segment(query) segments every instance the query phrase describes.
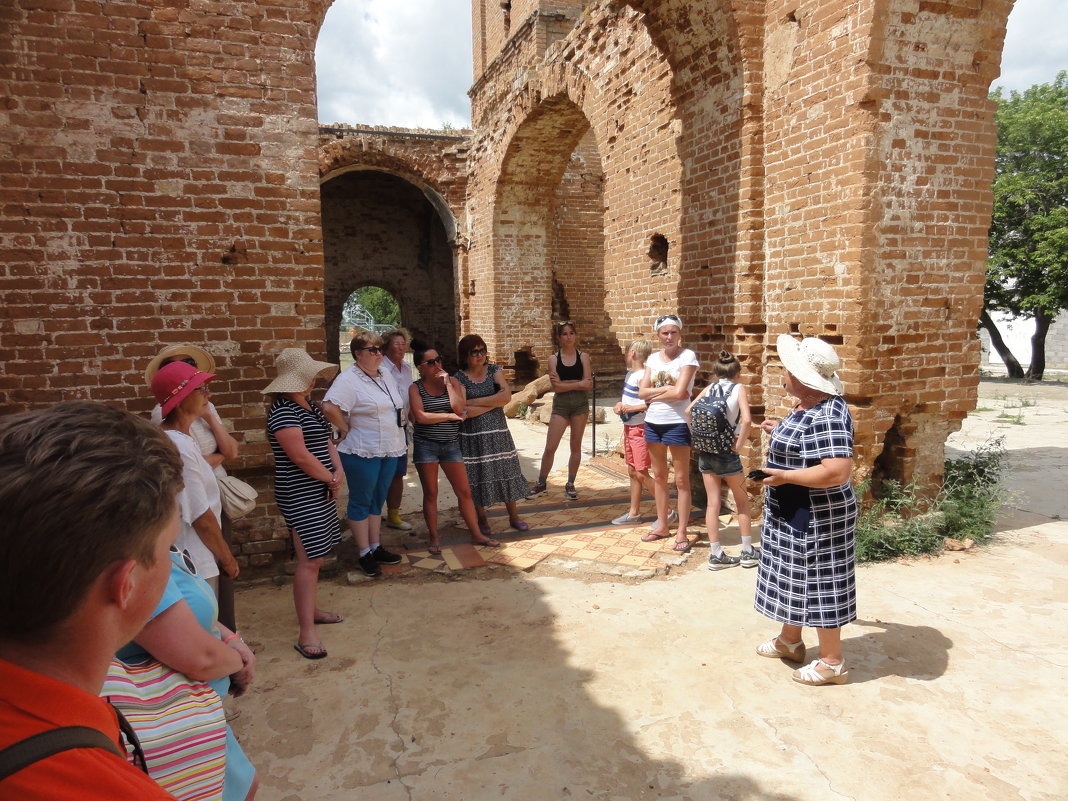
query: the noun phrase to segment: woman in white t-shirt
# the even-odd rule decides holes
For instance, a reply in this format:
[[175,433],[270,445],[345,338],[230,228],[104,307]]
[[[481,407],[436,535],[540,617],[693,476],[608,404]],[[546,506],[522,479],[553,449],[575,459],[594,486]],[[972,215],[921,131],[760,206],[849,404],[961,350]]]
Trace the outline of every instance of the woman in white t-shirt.
[[678,524],[673,549],[682,553],[690,550],[687,527],[691,506],[691,493],[689,471],[691,440],[684,413],[689,405],[697,369],[699,364],[694,352],[681,346],[682,321],[677,314],[667,314],[656,318],[654,329],[663,349],[649,356],[638,396],[648,404],[645,419],[645,438],[652,464],[657,512],[657,521],[649,532],[642,537],[643,541],[651,542],[670,536],[667,457],[669,453],[675,467],[675,481],[678,497]]

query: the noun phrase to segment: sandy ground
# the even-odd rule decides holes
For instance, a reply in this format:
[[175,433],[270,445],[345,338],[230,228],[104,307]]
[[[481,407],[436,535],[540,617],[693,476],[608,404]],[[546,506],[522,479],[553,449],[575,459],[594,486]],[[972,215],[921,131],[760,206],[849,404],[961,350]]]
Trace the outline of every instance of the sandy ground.
[[[263,584],[242,589],[238,600],[242,632],[258,646],[258,683],[236,705],[241,713],[233,725],[261,776],[263,801],[299,799],[517,799],[756,799],[782,801],[841,799],[1062,799],[1068,796],[1067,719],[1063,703],[1068,660],[1065,636],[1068,486],[1068,385],[1035,388],[984,381],[979,408],[950,446],[966,448],[1003,434],[1010,453],[1009,487],[1016,491],[995,544],[971,552],[859,568],[860,620],[844,630],[850,684],[810,689],[790,682],[790,664],[755,656],[753,648],[776,629],[751,609],[755,571],[739,569],[710,574],[697,559],[666,577],[624,581],[540,565],[528,573],[490,566],[457,573],[347,585],[343,572],[322,582],[320,605],[345,615],[342,625],[319,627],[331,656],[319,662],[303,660],[291,649],[296,632],[289,587]],[[545,429],[514,423],[528,476],[535,474]],[[409,490],[405,510],[418,509],[417,492]]]

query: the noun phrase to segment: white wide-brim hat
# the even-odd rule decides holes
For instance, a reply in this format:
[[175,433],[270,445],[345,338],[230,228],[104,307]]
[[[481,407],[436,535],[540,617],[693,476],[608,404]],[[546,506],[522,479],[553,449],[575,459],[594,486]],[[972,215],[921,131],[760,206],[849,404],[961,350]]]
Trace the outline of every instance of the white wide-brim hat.
[[843,385],[836,372],[841,366],[841,361],[834,348],[828,343],[816,337],[803,338],[800,342],[790,336],[785,334],[779,336],[777,342],[778,355],[785,368],[804,386],[833,395],[843,395]]
[[304,393],[318,375],[328,370],[340,370],[339,365],[315,360],[302,348],[293,347],[282,350],[275,359],[275,367],[278,375],[267,387],[262,390],[262,394],[285,393]]
[[212,355],[203,349],[194,345],[180,344],[165,347],[148,365],[145,372],[145,382],[151,384],[153,378],[165,362],[190,358],[194,360],[196,368],[202,372],[215,373],[215,361]]

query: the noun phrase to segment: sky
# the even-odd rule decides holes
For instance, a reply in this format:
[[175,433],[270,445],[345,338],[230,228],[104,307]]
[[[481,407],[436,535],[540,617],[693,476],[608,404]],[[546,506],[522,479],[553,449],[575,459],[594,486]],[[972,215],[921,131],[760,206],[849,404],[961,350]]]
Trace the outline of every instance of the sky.
[[[319,99],[319,120],[323,125],[338,122],[432,128],[462,128],[470,125],[470,110],[467,92],[472,82],[471,39],[471,0],[335,0],[327,15],[316,48]],[[1022,91],[1035,83],[1052,81],[1060,69],[1068,70],[1068,30],[1064,22],[1065,0],[1017,0],[1009,19],[1001,76],[993,85]]]

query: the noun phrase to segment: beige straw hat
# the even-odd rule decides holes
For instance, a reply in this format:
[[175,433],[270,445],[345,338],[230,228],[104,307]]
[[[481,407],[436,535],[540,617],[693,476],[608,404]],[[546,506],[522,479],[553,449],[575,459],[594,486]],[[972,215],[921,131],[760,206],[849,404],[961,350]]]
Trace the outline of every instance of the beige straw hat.
[[151,385],[152,379],[165,362],[190,358],[194,360],[196,368],[202,372],[215,373],[215,361],[211,354],[199,347],[185,344],[166,346],[148,365],[145,372],[145,381]]
[[832,395],[843,395],[843,385],[836,372],[841,366],[841,362],[834,348],[828,343],[816,337],[803,338],[800,342],[786,334],[779,336],[777,342],[778,355],[785,368],[804,386]]
[[278,375],[267,387],[262,390],[262,394],[283,393],[301,393],[308,389],[315,377],[328,370],[340,370],[338,365],[314,360],[303,348],[291,347],[281,351],[276,358],[275,367]]

